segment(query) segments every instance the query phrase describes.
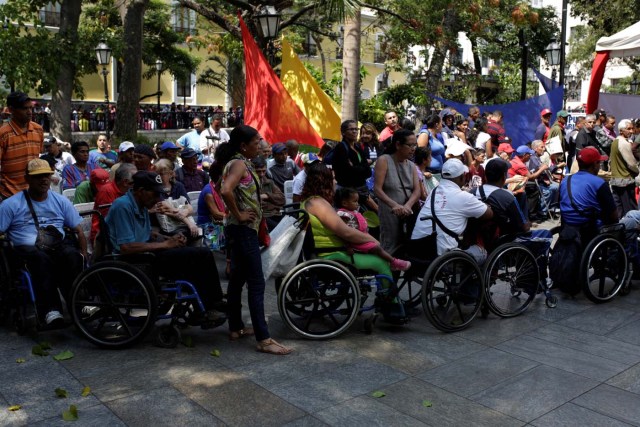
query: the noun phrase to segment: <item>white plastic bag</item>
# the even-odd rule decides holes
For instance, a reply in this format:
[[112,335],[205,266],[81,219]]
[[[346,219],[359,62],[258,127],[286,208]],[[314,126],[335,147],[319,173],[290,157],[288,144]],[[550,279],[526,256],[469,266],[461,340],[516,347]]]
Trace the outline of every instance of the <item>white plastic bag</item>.
[[294,267],[298,260],[304,239],[305,231],[298,228],[298,221],[293,216],[285,215],[273,231],[270,232],[271,242],[270,246],[264,250],[261,255],[262,261],[262,267],[265,280],[271,276],[278,277],[282,277]]
[[[159,213],[156,214],[161,230],[165,233],[171,234],[182,228],[186,228],[187,227],[185,223],[167,215]],[[179,196],[181,197],[175,200],[170,197],[162,202],[171,206],[176,209],[180,209],[184,208],[186,203],[186,198],[183,196]]]

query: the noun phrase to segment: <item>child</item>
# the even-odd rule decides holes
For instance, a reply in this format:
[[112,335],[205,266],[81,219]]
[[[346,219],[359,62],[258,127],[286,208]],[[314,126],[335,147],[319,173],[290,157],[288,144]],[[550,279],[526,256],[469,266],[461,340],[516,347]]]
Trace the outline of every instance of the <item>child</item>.
[[[363,215],[358,212],[359,206],[359,194],[354,188],[338,188],[334,197],[334,201],[337,208],[337,214],[349,227],[354,228],[364,233],[367,233],[367,222]],[[370,253],[380,257],[390,263],[391,270],[401,271],[405,271],[409,269],[411,265],[410,261],[401,260],[393,257],[379,246],[378,242],[369,242],[352,246],[349,248],[362,253]]]

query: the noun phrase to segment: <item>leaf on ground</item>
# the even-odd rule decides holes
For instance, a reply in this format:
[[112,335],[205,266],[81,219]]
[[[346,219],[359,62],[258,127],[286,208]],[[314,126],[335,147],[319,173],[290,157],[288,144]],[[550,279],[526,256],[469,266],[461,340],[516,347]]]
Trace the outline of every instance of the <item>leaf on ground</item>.
[[44,356],[48,356],[49,354],[42,346],[38,344],[39,345],[34,345],[32,348],[32,353],[33,355]]
[[78,420],[78,414],[77,407],[74,405],[70,405],[69,409],[64,411],[63,412],[62,417],[64,421],[74,421]]
[[81,397],[87,397],[91,392],[91,391],[90,387],[86,386],[85,386],[82,391],[81,395],[83,396]]
[[432,402],[428,400],[424,400],[422,403],[423,406],[426,407],[432,407]]
[[192,348],[194,347],[193,338],[193,337],[189,335],[185,335],[182,339],[182,343],[185,347]]
[[386,394],[384,392],[380,391],[374,391],[371,395],[372,397],[379,398],[386,396]]
[[17,360],[16,358],[16,363],[22,364],[20,363],[24,363],[27,361],[23,358],[18,358]]
[[8,411],[17,411],[21,409],[22,408],[21,405],[13,405],[8,408]]
[[210,352],[210,355],[216,357],[220,357],[221,352],[219,351],[221,350],[215,349]]
[[52,349],[52,347],[50,343],[45,341],[39,343],[40,347],[44,350],[48,350]]
[[55,391],[56,396],[60,398],[66,398],[68,397],[68,393],[65,389],[61,388],[56,388]]
[[70,359],[74,357],[74,353],[68,350],[65,350],[60,353],[54,356],[53,355],[53,359],[59,361],[66,360]]

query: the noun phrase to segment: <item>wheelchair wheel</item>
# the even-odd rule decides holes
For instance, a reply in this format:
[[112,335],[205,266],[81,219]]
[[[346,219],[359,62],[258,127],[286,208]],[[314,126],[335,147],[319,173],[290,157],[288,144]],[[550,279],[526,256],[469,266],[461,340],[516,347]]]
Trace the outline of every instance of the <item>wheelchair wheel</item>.
[[137,268],[124,262],[114,261],[106,261],[98,263],[81,273],[72,286],[69,308],[73,321],[79,331],[87,340],[100,347],[117,349],[131,346],[144,338],[154,325],[157,314],[157,299],[154,284]]
[[619,291],[626,281],[628,273],[628,263],[626,253],[623,246],[619,241],[607,234],[602,234],[593,239],[586,247],[581,260],[579,273],[582,289],[586,297],[595,303],[602,303],[610,301]]
[[359,313],[361,296],[358,283],[353,275],[342,265],[333,261],[317,259],[305,262],[297,266],[284,278],[278,294],[278,309],[285,324],[297,334],[307,339],[327,339],[337,337],[349,328]]
[[423,281],[422,298],[423,309],[429,321],[438,329],[444,332],[452,332],[464,329],[469,325],[480,309],[483,298],[483,278],[479,267],[471,256],[462,251],[457,250],[446,253],[435,260],[427,270]]
[[413,268],[408,271],[404,272],[397,281],[398,296],[405,306],[407,308],[413,308],[417,306],[421,303],[421,294],[422,290],[423,276],[411,271]]
[[175,348],[181,341],[181,332],[176,325],[163,325],[156,328],[153,338],[154,345],[161,348]]
[[536,296],[539,284],[539,271],[535,257],[525,246],[514,243],[507,243],[496,248],[490,255],[485,264],[484,274],[485,290],[485,300],[491,312],[501,317],[514,317],[524,312]]

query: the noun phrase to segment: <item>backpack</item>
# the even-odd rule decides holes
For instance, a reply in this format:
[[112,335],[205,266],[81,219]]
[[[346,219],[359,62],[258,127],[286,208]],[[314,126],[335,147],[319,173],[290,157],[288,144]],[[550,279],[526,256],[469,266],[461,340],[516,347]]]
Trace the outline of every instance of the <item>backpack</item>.
[[570,295],[576,295],[581,291],[578,279],[579,267],[581,259],[581,241],[579,228],[570,226],[564,226],[555,245],[552,250],[551,256],[549,262],[549,276],[553,282],[555,287]]
[[341,143],[336,145],[336,146],[329,151],[323,158],[323,163],[327,165],[332,165],[334,159],[335,153],[337,149],[340,145],[344,145],[346,150],[348,155],[349,149],[345,141],[341,141]]

